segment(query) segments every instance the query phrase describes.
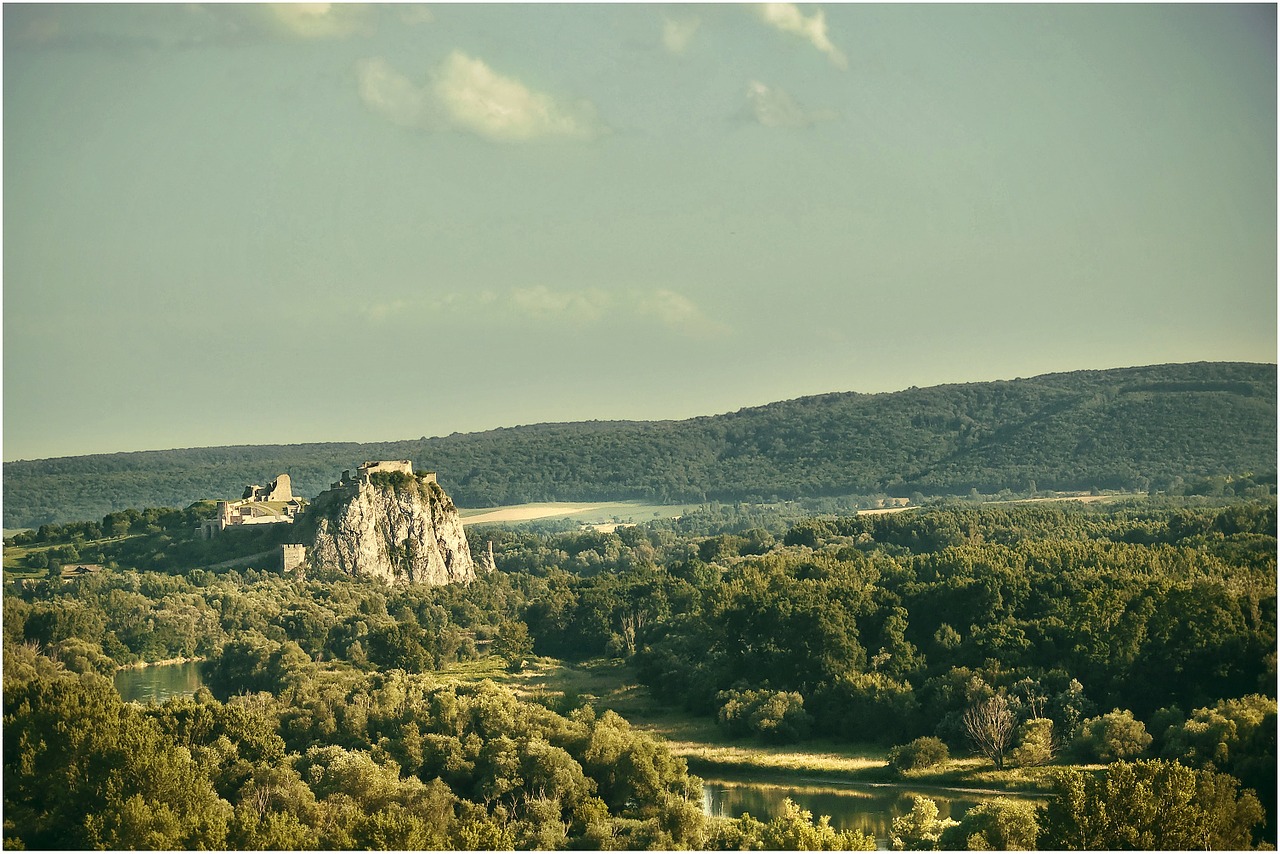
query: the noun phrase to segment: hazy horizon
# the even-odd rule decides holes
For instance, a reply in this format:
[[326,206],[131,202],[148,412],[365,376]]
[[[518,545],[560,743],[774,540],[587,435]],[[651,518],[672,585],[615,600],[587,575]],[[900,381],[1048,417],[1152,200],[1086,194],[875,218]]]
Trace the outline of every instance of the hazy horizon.
[[230,445],[392,441],[546,422],[684,419],[827,392],[875,392],[1075,371],[1198,361],[1276,362],[1276,7],[1261,5],[353,5],[4,5],[4,460]]

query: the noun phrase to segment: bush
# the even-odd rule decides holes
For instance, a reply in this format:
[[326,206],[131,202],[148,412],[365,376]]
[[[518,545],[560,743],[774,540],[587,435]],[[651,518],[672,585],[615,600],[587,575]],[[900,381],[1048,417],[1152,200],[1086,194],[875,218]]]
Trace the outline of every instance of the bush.
[[1092,758],[1105,763],[1131,759],[1138,756],[1151,744],[1153,739],[1142,722],[1135,719],[1131,711],[1116,709],[1109,713],[1085,720],[1078,731],[1075,742],[1076,750],[1087,758]]
[[717,693],[716,699],[720,706],[717,716],[717,721],[726,734],[735,737],[758,735],[765,740],[777,743],[794,743],[808,736],[812,721],[803,706],[803,697],[797,692],[776,692],[765,689],[751,690],[731,689]]
[[1054,735],[1054,724],[1051,718],[1033,718],[1023,723],[1019,729],[1019,745],[1011,753],[1011,760],[1020,767],[1028,767],[1044,765],[1052,761],[1057,752],[1057,741]]
[[916,795],[913,800],[913,807],[910,813],[892,819],[890,839],[892,850],[935,850],[939,848],[940,837],[949,829],[959,824],[950,818],[944,819],[939,818],[939,809],[936,802],[928,798]]
[[1002,797],[988,802],[984,802],[967,811],[958,824],[943,831],[939,839],[939,846],[944,850],[992,850],[996,851],[1035,850],[1040,831],[1036,805]]
[[918,738],[904,745],[893,747],[888,754],[889,766],[899,774],[909,771],[926,768],[944,763],[950,758],[947,745],[937,737],[927,736]]

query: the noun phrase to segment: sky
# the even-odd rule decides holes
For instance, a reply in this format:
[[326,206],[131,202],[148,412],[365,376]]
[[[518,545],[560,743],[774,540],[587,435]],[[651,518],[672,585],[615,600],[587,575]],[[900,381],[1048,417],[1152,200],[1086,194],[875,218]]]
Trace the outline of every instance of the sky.
[[551,421],[679,419],[830,391],[877,392],[1077,370],[1205,360],[1277,361],[1276,9],[1274,5],[752,5],[546,4],[314,5],[3,5],[3,460],[216,445],[412,439]]

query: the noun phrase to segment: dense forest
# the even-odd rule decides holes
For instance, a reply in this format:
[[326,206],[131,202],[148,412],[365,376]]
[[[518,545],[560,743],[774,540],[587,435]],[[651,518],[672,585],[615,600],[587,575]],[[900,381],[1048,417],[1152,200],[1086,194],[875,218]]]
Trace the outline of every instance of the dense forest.
[[959,495],[1002,491],[1120,489],[1171,493],[1244,491],[1276,477],[1276,369],[1274,365],[1200,363],[1045,375],[1031,379],[943,386],[882,394],[833,393],[675,422],[594,422],[537,425],[399,442],[227,447],[127,453],[5,463],[4,526],[10,529],[94,518],[133,507],[184,506],[197,498],[235,498],[245,486],[286,472],[303,497],[317,495],[350,460],[407,458],[438,471],[441,484],[461,507],[477,507],[550,500],[752,501],[852,494]]
[[[120,514],[19,537],[47,554],[69,546],[101,556],[110,569],[66,584],[53,576],[6,580],[4,593],[5,837],[6,847],[451,848],[866,848],[875,841],[791,808],[772,818],[710,819],[702,815],[698,782],[664,744],[581,696],[522,697],[496,684],[434,678],[496,655],[516,668],[532,655],[617,658],[661,701],[716,722],[727,738],[767,744],[824,738],[889,746],[889,767],[907,775],[951,756],[979,755],[997,769],[1054,766],[1044,808],[997,798],[948,823],[927,798],[895,823],[895,843],[907,848],[1244,848],[1276,842],[1276,500],[1126,498],[1097,504],[942,505],[885,515],[819,515],[734,504],[607,533],[558,523],[472,529],[475,549],[492,541],[498,568],[469,586],[391,588],[362,579],[213,566],[229,547],[197,542],[181,510]],[[121,703],[107,678],[119,665],[177,657],[202,658],[205,686],[196,696],[149,707]]]

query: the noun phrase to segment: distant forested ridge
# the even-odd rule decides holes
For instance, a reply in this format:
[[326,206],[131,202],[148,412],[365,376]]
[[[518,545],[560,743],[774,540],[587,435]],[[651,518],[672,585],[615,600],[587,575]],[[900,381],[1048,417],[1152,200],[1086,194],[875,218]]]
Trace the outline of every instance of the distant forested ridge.
[[963,494],[971,490],[1177,489],[1200,478],[1249,476],[1273,479],[1276,469],[1276,365],[1236,363],[1197,363],[1052,374],[1028,379],[949,385],[879,394],[831,393],[681,421],[544,424],[398,442],[251,446],[152,451],[13,462],[4,464],[3,525],[10,528],[97,518],[129,507],[184,506],[198,499],[239,496],[244,486],[288,472],[299,495],[316,495],[341,471],[365,459],[412,458],[419,467],[438,470],[440,483],[461,507],[555,500],[754,500],[850,494]]

